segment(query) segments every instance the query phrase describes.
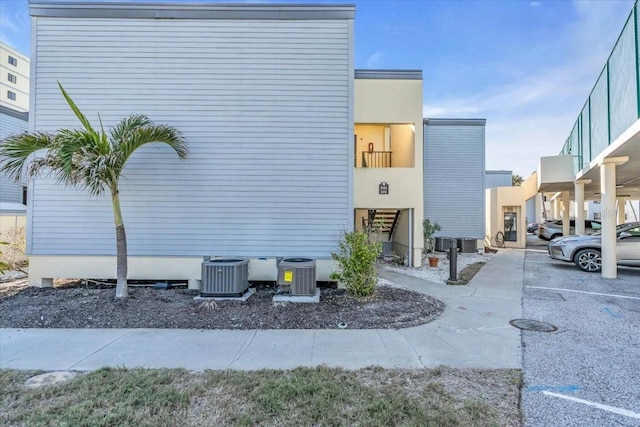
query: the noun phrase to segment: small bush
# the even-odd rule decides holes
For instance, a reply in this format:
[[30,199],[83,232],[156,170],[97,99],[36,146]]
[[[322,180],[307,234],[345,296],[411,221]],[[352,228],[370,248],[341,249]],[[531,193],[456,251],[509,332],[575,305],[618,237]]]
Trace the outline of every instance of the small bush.
[[24,227],[12,227],[6,231],[3,240],[0,244],[4,246],[4,249],[0,246],[0,273],[4,270],[20,270],[27,264],[28,260],[26,253],[26,228]]
[[435,246],[433,242],[433,238],[434,234],[440,231],[441,229],[440,225],[435,221],[432,223],[430,219],[426,218],[423,221],[423,242],[424,254],[430,252],[434,253]]
[[375,267],[375,263],[382,250],[382,244],[379,242],[370,242],[367,232],[361,231],[353,231],[351,232],[345,232],[339,244],[339,251],[336,253],[332,253],[332,257],[338,264],[339,270],[331,275],[332,280],[336,280],[344,284],[349,294],[358,297],[362,297],[371,295],[375,288],[377,281],[377,273]]

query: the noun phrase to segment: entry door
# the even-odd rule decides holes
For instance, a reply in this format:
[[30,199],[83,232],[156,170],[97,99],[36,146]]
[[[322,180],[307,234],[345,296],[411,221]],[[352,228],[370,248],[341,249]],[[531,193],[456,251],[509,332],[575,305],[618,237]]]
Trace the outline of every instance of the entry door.
[[504,231],[505,241],[513,242],[517,242],[517,212],[505,211],[504,214]]

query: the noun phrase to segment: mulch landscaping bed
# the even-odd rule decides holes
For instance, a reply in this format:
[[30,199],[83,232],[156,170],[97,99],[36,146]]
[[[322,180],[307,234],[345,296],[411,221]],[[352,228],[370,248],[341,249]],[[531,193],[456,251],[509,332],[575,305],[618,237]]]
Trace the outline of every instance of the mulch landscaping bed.
[[349,329],[395,329],[411,327],[430,322],[443,312],[445,304],[429,296],[398,288],[383,286],[377,288],[373,296],[363,299],[351,298],[344,291],[330,287],[322,287],[320,303],[273,303],[272,298],[276,289],[272,286],[258,285],[255,293],[246,302],[232,301],[209,301],[193,300],[200,292],[184,289],[157,290],[152,287],[129,287],[129,299],[119,300],[114,297],[116,290],[112,287],[78,284],[70,286],[49,288],[27,288],[9,296],[0,294],[0,328],[172,328],[195,329],[332,329],[343,323]]

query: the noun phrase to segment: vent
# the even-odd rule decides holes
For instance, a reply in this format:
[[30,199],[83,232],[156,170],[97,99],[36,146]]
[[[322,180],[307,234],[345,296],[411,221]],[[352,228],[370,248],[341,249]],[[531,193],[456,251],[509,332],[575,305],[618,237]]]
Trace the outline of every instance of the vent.
[[249,288],[248,275],[248,267],[249,261],[240,259],[206,259],[202,264],[201,289],[201,296],[240,296]]
[[281,260],[278,266],[278,286],[289,286],[291,296],[302,296],[315,295],[316,289],[316,271],[315,260],[307,258],[290,258]]

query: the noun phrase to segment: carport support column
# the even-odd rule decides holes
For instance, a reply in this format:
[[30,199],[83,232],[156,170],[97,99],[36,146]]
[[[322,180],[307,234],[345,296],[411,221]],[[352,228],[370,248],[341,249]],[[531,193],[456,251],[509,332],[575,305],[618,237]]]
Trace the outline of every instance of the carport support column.
[[559,219],[559,202],[557,197],[556,197],[551,200],[552,207],[552,212],[553,218],[551,219]]
[[629,157],[614,158],[606,159],[600,164],[600,183],[602,218],[602,277],[607,278],[617,278],[616,247],[616,165],[625,163]]
[[562,191],[562,203],[563,209],[562,213],[563,227],[563,236],[568,236],[571,234],[570,231],[570,191]]
[[589,184],[592,180],[579,180],[575,182],[575,215],[574,213],[575,221],[575,235],[584,235],[585,233],[584,201],[584,188],[585,184]]
[[617,199],[617,224],[622,224],[626,222],[625,215],[625,206],[626,202],[625,198],[621,197]]

